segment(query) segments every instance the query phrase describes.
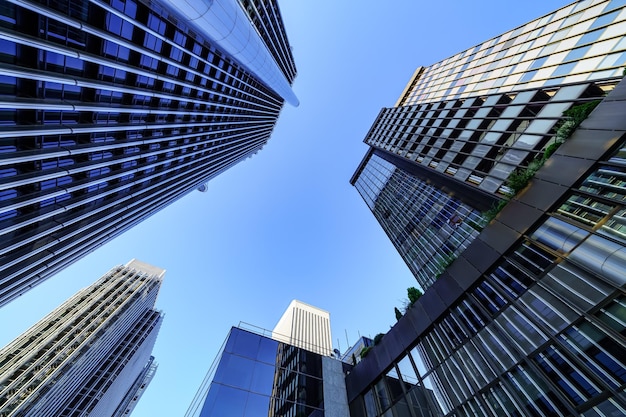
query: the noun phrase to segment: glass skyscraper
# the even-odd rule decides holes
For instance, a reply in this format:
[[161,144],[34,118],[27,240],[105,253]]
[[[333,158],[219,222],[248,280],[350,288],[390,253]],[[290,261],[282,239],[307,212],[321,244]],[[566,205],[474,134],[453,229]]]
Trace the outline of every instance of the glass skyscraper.
[[120,417],[129,415],[154,374],[157,366],[151,354],[162,320],[162,315],[154,306],[165,271],[133,259],[125,265],[114,268],[90,286],[80,291],[0,351],[0,415],[4,417],[55,416],[60,417],[97,416]]
[[272,332],[250,326],[233,327],[205,379],[185,417],[255,417],[259,416],[278,417],[346,417],[349,413],[344,378],[344,364],[337,358],[331,357],[329,346],[330,327],[328,312],[294,299]]
[[[0,2],[0,265],[0,306],[194,189],[206,190],[205,182],[260,150],[268,140],[285,101],[295,105],[299,102],[290,88],[297,71],[276,0],[251,1],[223,0],[156,1],[120,0],[88,1],[9,0]],[[191,10],[203,10],[202,18],[190,15]]]
[[[626,414],[626,236],[625,232],[626,170],[626,83],[621,80],[626,62],[626,5],[623,1],[593,0],[576,2],[426,68],[418,69],[394,108],[383,109],[365,139],[371,148],[351,180],[426,291],[346,378],[351,417],[406,416],[620,416]],[[563,112],[593,101],[596,107],[577,128]],[[536,172],[527,185],[514,187],[514,178],[527,172],[528,165]],[[494,219],[483,214],[501,201],[508,202]],[[543,153],[556,141],[564,142],[552,155]],[[568,139],[562,138],[563,130],[574,131]]]
[[576,2],[430,66],[418,68],[394,107],[382,109],[364,140],[371,147],[351,180],[370,208],[423,288],[429,288],[447,265],[462,252],[476,235],[471,229],[481,225],[481,214],[511,194],[507,181],[518,169],[533,163],[554,141],[565,111],[575,105],[603,98],[621,78],[626,61],[626,35],[622,1]]

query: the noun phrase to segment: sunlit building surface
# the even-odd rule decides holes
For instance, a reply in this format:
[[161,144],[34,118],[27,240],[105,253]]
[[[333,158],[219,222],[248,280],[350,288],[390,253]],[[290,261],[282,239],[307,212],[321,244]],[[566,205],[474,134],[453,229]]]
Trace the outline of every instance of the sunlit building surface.
[[332,352],[332,341],[330,325],[330,314],[326,311],[310,305],[298,300],[293,300],[273,330],[272,335],[273,339],[293,345],[319,354],[325,356],[330,356]]
[[[206,181],[259,151],[269,138],[285,101],[297,106],[298,101],[290,87],[297,72],[276,0],[251,1],[221,0],[158,1],[118,0],[77,1],[9,0],[0,2],[0,265],[0,306],[194,189],[206,190]],[[208,9],[200,18],[189,13]]]
[[55,416],[59,417],[98,416],[115,417],[128,416],[154,375],[156,364],[151,354],[162,320],[162,314],[153,309],[165,271],[159,268],[134,260],[125,265],[114,268],[90,286],[80,291],[0,351],[0,417]]
[[626,23],[622,1],[586,1],[572,4],[428,67],[419,67],[394,107],[382,109],[364,140],[371,148],[351,180],[374,214],[423,288],[430,286],[448,262],[460,254],[476,235],[471,228],[481,223],[480,214],[508,195],[507,178],[519,167],[527,166],[552,143],[564,111],[577,104],[603,97],[621,77],[626,61]]
[[[626,121],[626,83],[621,81],[626,61],[626,5],[625,1],[579,1],[431,66],[418,70],[395,107],[382,110],[365,140],[371,148],[352,180],[390,237],[426,291],[346,378],[351,417],[406,416],[618,416],[626,414]],[[538,158],[563,130],[562,112],[576,105],[597,99],[600,103],[489,224],[479,221],[481,212],[512,194],[511,177]],[[436,265],[451,254],[455,255],[440,269]],[[431,260],[411,254],[411,250],[429,255]],[[418,396],[430,405],[421,408]]]

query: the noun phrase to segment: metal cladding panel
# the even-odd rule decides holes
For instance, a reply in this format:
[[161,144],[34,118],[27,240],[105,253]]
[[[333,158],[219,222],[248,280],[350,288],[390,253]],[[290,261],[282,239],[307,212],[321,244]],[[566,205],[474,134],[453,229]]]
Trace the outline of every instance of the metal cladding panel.
[[523,233],[527,232],[529,227],[537,221],[543,215],[543,211],[531,206],[522,203],[518,200],[512,200],[506,205],[511,207],[509,210],[504,210],[500,213],[498,218],[500,222],[504,223],[513,228],[516,232]]
[[[454,266],[454,269],[447,269],[448,272],[453,270],[458,272],[449,272],[461,286],[468,282],[472,282],[481,274],[485,273],[488,268],[499,258],[500,254],[481,240],[476,238],[459,257],[460,261],[458,266]],[[462,263],[464,260],[467,264]]]

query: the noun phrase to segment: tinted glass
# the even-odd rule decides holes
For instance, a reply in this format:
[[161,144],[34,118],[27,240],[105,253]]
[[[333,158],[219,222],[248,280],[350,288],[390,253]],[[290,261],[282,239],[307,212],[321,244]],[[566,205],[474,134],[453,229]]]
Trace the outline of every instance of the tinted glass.
[[323,416],[322,360],[321,356],[241,329],[233,328],[226,343],[199,417],[251,417],[272,415],[281,416],[295,415],[305,417]]

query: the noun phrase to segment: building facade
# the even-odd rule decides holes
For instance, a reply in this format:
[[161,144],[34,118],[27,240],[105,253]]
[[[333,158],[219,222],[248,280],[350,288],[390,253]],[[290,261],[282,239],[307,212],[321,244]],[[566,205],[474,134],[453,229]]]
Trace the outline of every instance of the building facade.
[[[233,327],[187,412],[185,417],[216,417],[229,416],[252,417],[260,416],[279,417],[345,417],[349,414],[344,376],[346,365],[337,358],[333,358],[323,335],[329,332],[329,325],[326,329],[313,319],[327,318],[329,313],[294,299],[272,332],[248,326]],[[287,336],[276,329],[285,328],[295,330]]]
[[[611,416],[626,415],[626,306],[625,302],[626,240],[624,221],[626,192],[626,83],[620,80],[625,62],[626,6],[622,1],[579,1],[418,72],[399,100],[399,107],[383,110],[366,140],[377,140],[353,180],[365,189],[373,180],[362,181],[358,174],[385,162],[430,184],[446,187],[464,203],[510,196],[511,174],[532,161],[559,132],[564,123],[554,126],[565,109],[598,96],[599,104],[537,171],[534,176],[482,230],[433,281],[421,283],[427,290],[346,378],[352,417],[401,416]],[[429,128],[416,133],[425,137],[402,147],[403,126],[415,122]],[[385,185],[380,182],[375,189],[384,197]],[[416,111],[426,117],[401,118]],[[518,115],[531,110],[535,112],[519,119]],[[376,203],[377,193],[368,198]],[[456,137],[459,122],[464,125]],[[392,220],[403,227],[402,219]]]
[[133,259],[124,266],[114,268],[90,286],[80,291],[0,351],[0,417],[71,416],[121,417],[129,414],[154,374],[156,365],[151,354],[162,320],[162,314],[153,309],[165,271]]
[[532,165],[556,139],[564,112],[578,104],[600,99],[621,79],[626,60],[624,8],[621,1],[576,2],[428,67],[418,68],[394,107],[382,109],[364,141],[371,147],[351,180],[379,221],[423,289],[428,288],[452,260],[458,256],[477,235],[473,230],[482,224],[481,214],[510,196],[509,178],[521,168]]
[[333,351],[330,324],[330,314],[326,311],[310,305],[298,300],[293,300],[275,327],[272,332],[272,338],[279,341],[326,356],[330,356]]
[[204,1],[134,0],[78,1],[10,0],[0,3],[0,264],[0,306],[194,189],[206,190],[205,182],[260,150],[269,138],[284,102],[299,104],[290,87],[297,71],[276,0],[251,1],[213,0],[202,18],[190,15],[190,10],[199,10]]

